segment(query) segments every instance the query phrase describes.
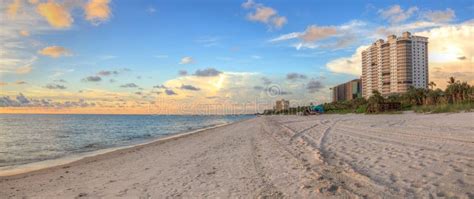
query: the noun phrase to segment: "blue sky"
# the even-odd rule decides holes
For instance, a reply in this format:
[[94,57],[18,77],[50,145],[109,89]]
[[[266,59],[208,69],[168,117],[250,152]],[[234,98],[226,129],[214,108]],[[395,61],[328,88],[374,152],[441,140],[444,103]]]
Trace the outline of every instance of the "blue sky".
[[[58,106],[46,108],[55,109],[68,100],[86,100],[93,104],[103,103],[115,108],[114,100],[128,101],[125,106],[132,109],[130,104],[152,103],[158,98],[183,103],[195,102],[210,103],[242,103],[257,98],[268,101],[277,99],[264,94],[269,84],[265,84],[262,79],[270,79],[280,90],[289,93],[276,98],[288,98],[299,103],[320,102],[329,101],[329,87],[358,77],[357,49],[389,34],[400,34],[403,30],[427,36],[434,35],[433,60],[438,60],[439,54],[447,53],[443,46],[444,38],[453,38],[454,47],[448,49],[453,57],[448,60],[430,63],[435,69],[431,75],[434,81],[457,71],[467,72],[459,77],[466,81],[472,81],[472,47],[457,41],[463,38],[472,38],[472,23],[474,8],[472,1],[232,1],[162,1],[86,0],[76,1],[6,0],[1,3],[1,26],[5,27],[0,67],[1,96],[14,98],[21,94],[31,101],[42,99],[57,101]],[[220,78],[224,85],[211,90],[201,89]],[[208,69],[218,71],[209,76],[196,76],[195,71]],[[191,84],[199,90],[187,90],[179,87]],[[100,81],[87,81],[87,77],[100,77]],[[138,85],[132,89],[121,86],[130,83]],[[43,13],[38,10],[42,5],[49,6]],[[101,71],[113,71],[117,73],[99,75]],[[165,90],[173,90],[177,95],[167,95]],[[316,82],[320,85],[317,89],[309,87]],[[178,74],[180,70],[188,71],[186,76]],[[300,74],[295,78],[288,78],[291,73]],[[108,97],[106,92],[114,93],[114,99]],[[83,94],[85,90],[96,93],[88,95]],[[14,107],[20,109],[24,106],[17,103]],[[52,47],[49,52],[44,51],[47,47]],[[456,59],[463,56],[467,59]],[[152,88],[160,85],[164,87]]]

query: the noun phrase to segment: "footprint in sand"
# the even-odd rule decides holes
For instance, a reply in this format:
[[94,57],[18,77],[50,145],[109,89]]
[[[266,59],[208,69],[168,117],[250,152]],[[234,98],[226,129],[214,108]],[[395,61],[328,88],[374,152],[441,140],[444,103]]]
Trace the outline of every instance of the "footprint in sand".
[[398,181],[399,179],[399,177],[400,175],[396,173],[390,175],[390,180],[394,183]]
[[421,169],[421,167],[417,165],[410,165],[409,168],[417,170]]

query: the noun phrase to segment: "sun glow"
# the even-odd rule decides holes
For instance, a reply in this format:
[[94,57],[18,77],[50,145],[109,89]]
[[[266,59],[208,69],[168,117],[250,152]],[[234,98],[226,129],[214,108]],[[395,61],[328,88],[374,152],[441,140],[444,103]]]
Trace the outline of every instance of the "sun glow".
[[211,80],[209,83],[214,86],[217,91],[221,89],[223,85],[224,79],[225,81],[225,77],[222,73],[220,76],[219,74],[219,78],[214,80]]
[[459,57],[463,56],[463,52],[462,49],[455,45],[451,44],[445,47],[442,52],[435,53],[431,54],[430,59],[435,62],[450,62],[457,61]]

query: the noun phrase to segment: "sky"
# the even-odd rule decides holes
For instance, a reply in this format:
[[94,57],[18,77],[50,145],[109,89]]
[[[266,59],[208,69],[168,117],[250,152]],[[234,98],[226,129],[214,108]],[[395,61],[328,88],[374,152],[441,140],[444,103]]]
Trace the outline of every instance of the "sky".
[[229,0],[225,1],[211,0],[195,1],[183,0],[0,0],[0,113],[81,113],[104,114],[232,114],[260,112],[272,106],[276,99],[289,99],[292,106],[323,103],[331,100],[330,87],[360,77],[361,71],[361,51],[378,39],[386,39],[389,34],[399,35],[405,31],[429,38],[429,79],[444,90],[448,77],[453,76],[460,80],[474,84],[474,3],[468,0],[450,1],[337,1]]

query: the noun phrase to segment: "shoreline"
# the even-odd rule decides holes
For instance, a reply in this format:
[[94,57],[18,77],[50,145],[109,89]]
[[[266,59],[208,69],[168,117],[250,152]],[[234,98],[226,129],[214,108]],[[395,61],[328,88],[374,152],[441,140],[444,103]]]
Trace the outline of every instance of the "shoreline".
[[244,121],[249,119],[246,119],[238,121],[225,123],[216,125],[193,130],[189,131],[179,132],[175,134],[171,135],[167,135],[163,137],[153,138],[149,140],[142,142],[124,146],[118,146],[109,148],[101,149],[94,151],[80,153],[68,155],[63,157],[35,162],[14,166],[0,167],[0,179],[6,177],[12,177],[33,172],[64,166],[78,162],[88,158],[93,158],[99,156],[117,152],[118,151],[136,148],[137,147],[142,147],[160,142],[165,142],[170,140],[188,136],[193,134],[212,129],[221,127],[235,123]]

